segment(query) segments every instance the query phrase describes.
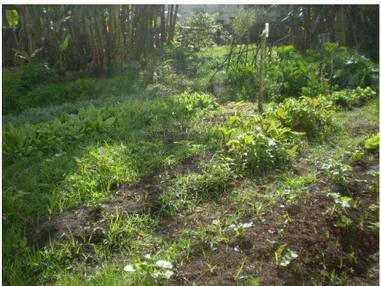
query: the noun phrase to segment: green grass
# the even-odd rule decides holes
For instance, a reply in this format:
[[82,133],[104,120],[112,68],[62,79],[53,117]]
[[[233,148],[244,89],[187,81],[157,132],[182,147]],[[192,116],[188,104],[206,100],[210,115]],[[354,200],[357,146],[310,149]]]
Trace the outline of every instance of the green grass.
[[53,106],[81,101],[92,100],[99,98],[104,98],[123,95],[129,95],[139,93],[143,91],[142,87],[136,79],[137,75],[130,71],[125,71],[119,76],[102,79],[81,78],[76,80],[70,79],[62,79],[58,77],[57,71],[48,68],[42,64],[36,64],[7,69],[3,69],[3,115],[14,115],[32,108]]

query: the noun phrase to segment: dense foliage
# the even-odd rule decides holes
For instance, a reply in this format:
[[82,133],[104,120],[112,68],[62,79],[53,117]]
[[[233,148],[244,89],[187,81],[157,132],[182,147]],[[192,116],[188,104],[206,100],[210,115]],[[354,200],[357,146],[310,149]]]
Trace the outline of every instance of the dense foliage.
[[[6,20],[3,38],[7,63],[3,67],[2,185],[3,215],[3,285],[10,285],[152,285],[190,283],[221,284],[222,279],[232,284],[258,285],[264,279],[264,285],[288,284],[291,280],[316,285],[343,285],[367,263],[376,259],[379,226],[378,205],[379,188],[378,177],[379,144],[378,65],[364,51],[376,38],[359,36],[374,21],[374,7],[352,6],[260,6],[257,12],[241,9],[229,28],[216,23],[218,16],[202,13],[191,14],[181,31],[177,21],[178,5],[122,5],[88,6],[70,5],[16,6],[5,5],[2,10]],[[265,112],[259,115],[256,100],[259,87],[259,47],[253,43],[267,16],[282,26],[270,35],[266,55]],[[318,34],[335,32],[336,42],[318,43]],[[287,27],[287,45],[276,45],[274,36]],[[361,48],[350,48],[343,45],[357,41]],[[181,270],[191,264],[196,274]],[[358,20],[358,25],[343,27],[352,20]]]

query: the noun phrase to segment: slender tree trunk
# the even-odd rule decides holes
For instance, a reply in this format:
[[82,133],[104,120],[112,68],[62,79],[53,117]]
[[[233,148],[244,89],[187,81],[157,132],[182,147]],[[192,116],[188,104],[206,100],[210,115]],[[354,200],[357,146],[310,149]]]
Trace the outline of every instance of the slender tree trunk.
[[168,39],[167,43],[170,44],[171,38],[172,23],[173,19],[173,6],[175,5],[170,5],[169,9],[168,10],[168,14],[169,12],[168,17]]
[[161,21],[161,5],[157,5],[156,8],[156,16],[154,25],[155,33],[155,44],[156,48],[159,48],[160,46],[160,29],[159,25],[161,25],[161,22],[159,24],[158,19]]
[[[171,45],[172,41],[174,40],[175,28],[177,16],[177,13],[179,5],[176,5],[173,14],[170,19],[171,19],[169,27],[169,40],[168,44]],[[172,6],[171,11],[173,11],[173,6],[175,5],[170,5]],[[172,15],[172,12],[171,13]]]
[[131,65],[131,60],[133,59],[134,55],[134,42],[135,44],[134,30],[136,18],[136,6],[132,5],[131,4],[130,15],[129,27],[128,48],[128,60]]
[[345,46],[346,42],[345,37],[345,19],[344,8],[342,5],[338,7],[336,22],[336,31],[337,39],[340,44],[340,45]]
[[123,37],[121,28],[120,15],[120,5],[111,5],[108,7],[109,13],[109,23],[110,45],[110,51],[112,63],[112,69],[114,73],[118,74],[121,72],[122,68],[123,43]]
[[155,6],[152,5],[147,7],[147,20],[148,18],[147,25],[147,35],[146,39],[147,43],[147,51],[151,53],[154,47],[154,24],[155,10]]
[[102,73],[106,76],[108,75],[109,67],[108,54],[106,48],[105,39],[107,39],[106,34],[107,31],[104,18],[103,15],[103,11],[104,7],[102,6],[96,6],[95,11],[95,16],[94,14],[96,26],[98,31],[97,36],[99,43],[98,47],[99,49],[99,53],[101,56],[101,67]]
[[235,41],[235,35],[234,33],[232,40],[229,54],[228,59],[227,67],[226,69],[226,73],[228,73],[230,66],[231,61],[231,57],[233,52]]
[[353,39],[352,40],[352,45],[357,46],[358,44],[356,32],[354,21],[352,16],[352,12],[353,6],[351,5],[344,10],[346,10],[346,14],[349,24]]
[[330,34],[330,37],[331,41],[337,41],[336,37],[335,28],[335,24],[334,26],[336,19],[336,9],[335,7],[331,7],[328,11],[326,15],[327,15],[326,19],[328,27],[328,30]]
[[304,36],[304,51],[305,51],[310,48],[311,48],[310,28],[311,19],[310,18],[310,6],[307,6],[303,7],[303,18]]
[[[291,29],[292,31],[292,45],[298,50],[300,49],[298,35],[298,27],[297,22],[298,20],[296,16],[296,12],[294,11],[293,10],[292,19]],[[261,42],[262,44],[262,41]]]
[[165,9],[165,5],[162,5],[161,14],[161,46],[165,46],[164,45],[166,42],[166,26]]
[[359,12],[359,30],[360,46],[363,51],[365,51],[366,47],[365,30],[365,24],[364,15],[364,11],[360,8],[361,10]]
[[31,61],[31,56],[33,52],[32,40],[31,27],[29,17],[29,7],[26,5],[22,5],[22,27],[20,33],[22,36],[23,40],[21,43],[21,49],[28,52],[28,53],[30,57],[30,63]]
[[128,31],[127,24],[128,10],[129,6],[127,5],[122,5],[121,19],[120,19],[122,38],[123,39],[122,44],[123,52],[122,57],[122,61],[126,61],[127,57],[127,53],[128,45],[127,47]]

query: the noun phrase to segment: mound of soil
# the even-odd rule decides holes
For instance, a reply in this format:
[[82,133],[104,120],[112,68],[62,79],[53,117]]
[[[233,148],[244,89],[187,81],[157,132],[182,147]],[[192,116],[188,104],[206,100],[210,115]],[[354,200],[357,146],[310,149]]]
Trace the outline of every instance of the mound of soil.
[[[344,265],[346,269],[353,268],[352,277],[348,280],[357,281],[357,285],[379,285],[378,255],[379,235],[371,231],[361,223],[361,208],[352,208],[347,211],[346,215],[354,221],[349,228],[341,228],[333,225],[337,217],[326,212],[334,204],[333,199],[327,196],[327,190],[334,186],[329,182],[320,180],[309,187],[310,197],[308,201],[300,200],[297,204],[277,209],[273,213],[264,215],[262,221],[258,221],[248,228],[235,240],[230,239],[236,234],[233,230],[226,232],[227,243],[221,243],[214,247],[194,241],[195,246],[191,253],[191,259],[184,262],[177,272],[176,281],[177,285],[188,285],[190,280],[198,285],[233,285],[241,282],[245,285],[254,280],[263,283],[260,285],[300,285],[304,282],[308,285],[318,284],[334,270],[337,276],[341,274]],[[361,203],[364,208],[378,200],[378,192],[367,190],[366,184],[361,184],[361,180],[366,180],[370,184],[373,179],[369,176],[368,171],[374,169],[378,170],[378,160],[354,167],[354,183],[349,186],[354,199],[361,195]],[[189,214],[169,221],[164,229],[167,234],[171,234],[174,239],[181,234],[182,228],[197,227],[195,222],[210,225],[213,220],[224,214],[205,206],[209,213],[201,214]],[[286,244],[286,250],[297,251],[298,257],[286,267],[275,265],[274,253],[281,244]],[[245,261],[240,278],[236,278],[238,267]],[[280,222],[279,217],[287,217],[290,219]]]
[[91,237],[91,241],[95,243],[100,242],[105,238],[109,228],[110,218],[117,213],[129,215],[147,213],[153,214],[160,209],[158,198],[168,182],[175,177],[175,174],[193,171],[198,171],[200,159],[211,158],[211,153],[206,153],[195,157],[186,159],[181,163],[168,170],[161,169],[135,182],[128,182],[111,187],[111,194],[109,198],[103,201],[98,206],[88,206],[80,205],[69,208],[53,215],[46,213],[34,221],[27,224],[27,238],[29,243],[42,247],[49,243],[50,240],[69,240],[73,238],[78,241],[84,241]]

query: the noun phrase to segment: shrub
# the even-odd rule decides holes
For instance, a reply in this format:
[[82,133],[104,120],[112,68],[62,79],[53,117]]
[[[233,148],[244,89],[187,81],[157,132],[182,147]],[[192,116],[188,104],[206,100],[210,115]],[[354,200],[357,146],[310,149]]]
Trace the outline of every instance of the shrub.
[[247,64],[239,64],[230,68],[228,74],[228,81],[231,89],[230,93],[231,92],[237,95],[239,100],[245,99],[246,100],[254,100],[258,91],[259,87],[259,71],[251,65],[246,63]]
[[369,87],[364,88],[358,87],[355,89],[347,89],[339,91],[333,92],[332,94],[327,96],[327,98],[334,102],[337,106],[346,109],[351,109],[354,107],[358,107],[362,106],[371,98],[375,96],[376,92],[375,92]]
[[57,70],[47,68],[44,64],[32,64],[8,69],[3,69],[2,78],[3,82],[2,86],[3,106],[3,115],[11,113],[18,112],[22,109],[22,103],[23,97],[37,86],[48,84],[55,84],[60,82]]
[[324,77],[330,80],[331,84],[341,89],[350,87],[353,88],[359,86],[363,88],[367,86],[371,86],[379,82],[379,69],[378,64],[373,63],[368,57],[360,54],[358,50],[340,46],[339,43],[325,43],[323,47],[320,50],[316,51],[309,50],[309,54],[314,61],[322,63],[322,73]]
[[296,50],[293,46],[282,46],[275,49],[276,54],[275,61],[275,66],[272,67],[280,70],[282,74],[282,80],[280,83],[280,92],[283,97],[291,97],[289,96],[297,97],[301,95],[301,89],[303,86],[307,86],[308,82],[307,70],[308,66],[306,61]]
[[378,133],[373,136],[365,141],[365,149],[371,151],[379,151],[379,144],[380,138],[379,133]]
[[217,32],[222,30],[222,24],[216,24],[216,18],[218,14],[200,13],[193,13],[186,19],[183,26],[180,30],[180,34],[177,39],[183,47],[193,49],[194,51],[198,51],[202,49],[210,46],[214,44],[217,36]]
[[276,107],[271,108],[266,112],[266,116],[278,119],[285,126],[290,128],[295,131],[304,132],[309,139],[324,139],[331,131],[330,129],[333,125],[332,118],[333,112],[333,103],[327,100],[323,97],[315,98],[306,97],[302,96],[299,100],[292,98],[288,98],[286,99]]
[[216,135],[222,142],[228,156],[233,159],[235,166],[235,171],[239,174],[249,171],[254,174],[260,174],[289,161],[295,156],[298,143],[297,136],[302,134],[293,131],[289,128],[282,125],[280,121],[275,119],[256,117],[245,119],[238,116],[232,116],[228,119],[227,126],[221,127],[217,129]]
[[357,50],[349,53],[345,53],[342,57],[337,60],[334,67],[334,74],[332,80],[332,84],[337,85],[341,88],[352,87],[360,86],[364,88],[370,86],[379,82],[379,71],[378,64],[374,64],[370,59],[362,55],[358,54]]
[[284,127],[278,122],[270,119],[260,122],[263,126],[262,128],[258,128],[256,132],[248,132],[238,135],[227,143],[229,147],[229,153],[233,155],[244,168],[246,168],[255,174],[260,174],[277,166],[280,166],[293,158],[296,153],[296,146],[294,141],[290,140],[292,133],[290,129]]
[[[11,113],[19,113],[27,109],[37,107],[43,107],[57,105],[69,102],[73,103],[79,101],[94,99],[103,96],[110,96],[123,93],[124,94],[133,92],[139,90],[139,85],[131,79],[132,74],[129,72],[124,72],[119,76],[111,78],[97,79],[85,78],[81,78],[74,81],[64,82],[59,81],[55,76],[55,71],[47,70],[37,67],[32,66],[25,70],[17,68],[9,70],[3,71],[3,79],[5,79],[3,83],[3,115]],[[29,74],[32,71],[43,74],[39,77],[34,77]],[[35,80],[37,84],[31,84],[30,80]]]
[[181,104],[183,109],[187,112],[191,112],[198,109],[206,111],[212,111],[217,109],[219,105],[218,104],[214,99],[213,97],[207,94],[201,93],[192,93],[184,92],[177,98],[176,99],[177,102]]

